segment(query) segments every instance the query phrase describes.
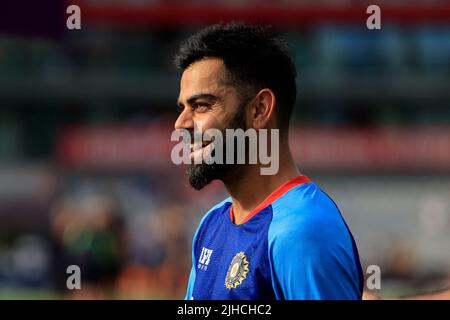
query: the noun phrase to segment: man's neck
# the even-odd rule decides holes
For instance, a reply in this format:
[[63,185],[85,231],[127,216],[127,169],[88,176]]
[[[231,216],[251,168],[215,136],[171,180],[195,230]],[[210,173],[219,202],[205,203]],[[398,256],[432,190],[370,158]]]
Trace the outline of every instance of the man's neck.
[[274,191],[286,182],[300,175],[289,152],[289,157],[284,157],[284,161],[280,161],[280,165],[278,173],[274,175],[261,175],[260,171],[261,165],[248,165],[239,172],[239,176],[234,177],[224,182],[225,186],[233,201],[233,208],[235,223],[238,224],[242,223],[250,212]]

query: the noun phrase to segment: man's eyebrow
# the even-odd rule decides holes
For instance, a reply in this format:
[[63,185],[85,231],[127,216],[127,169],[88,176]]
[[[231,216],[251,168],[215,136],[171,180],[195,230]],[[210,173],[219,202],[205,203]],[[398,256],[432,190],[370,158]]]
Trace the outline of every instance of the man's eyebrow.
[[[217,96],[209,93],[199,93],[193,95],[187,99],[187,103],[190,104],[196,103],[194,102],[199,99],[203,99],[207,100],[212,103],[213,102],[220,100],[221,99]],[[183,106],[183,104],[179,99],[177,102],[179,106]]]

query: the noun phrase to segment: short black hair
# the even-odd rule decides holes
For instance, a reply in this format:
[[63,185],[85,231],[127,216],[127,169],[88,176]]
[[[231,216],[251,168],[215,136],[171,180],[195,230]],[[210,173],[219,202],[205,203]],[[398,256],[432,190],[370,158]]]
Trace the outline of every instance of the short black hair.
[[287,46],[283,40],[276,37],[270,26],[255,26],[237,22],[231,22],[226,24],[222,23],[207,27],[196,33],[181,43],[179,50],[175,58],[175,66],[183,71],[193,63],[204,58],[213,57],[222,59],[227,70],[231,81],[241,89],[248,90],[255,94],[263,88],[270,88],[274,93],[277,100],[277,107],[276,112],[281,132],[287,130],[296,97],[296,69],[291,57],[288,53]]

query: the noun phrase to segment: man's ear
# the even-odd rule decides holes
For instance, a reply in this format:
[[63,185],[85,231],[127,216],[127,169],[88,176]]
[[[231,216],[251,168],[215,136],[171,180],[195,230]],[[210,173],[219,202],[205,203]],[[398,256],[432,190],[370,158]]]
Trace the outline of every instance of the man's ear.
[[259,129],[268,128],[269,121],[273,119],[276,100],[273,91],[267,88],[263,88],[265,89],[260,90],[255,97],[255,102],[252,109],[252,120],[251,118],[253,128],[258,130]]

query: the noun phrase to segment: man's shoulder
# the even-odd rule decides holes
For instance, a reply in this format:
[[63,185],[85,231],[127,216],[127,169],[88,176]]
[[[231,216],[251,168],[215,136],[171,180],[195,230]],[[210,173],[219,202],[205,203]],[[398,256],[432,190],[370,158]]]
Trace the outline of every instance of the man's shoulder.
[[326,219],[334,217],[337,214],[339,214],[339,210],[333,200],[313,182],[305,183],[291,189],[282,196],[272,203],[272,208],[274,219],[290,220],[291,219],[295,220],[299,219],[304,220]]
[[196,231],[194,237],[193,242],[196,243],[198,238],[203,234],[207,228],[203,228],[207,225],[209,225],[213,222],[214,218],[216,218],[220,215],[217,213],[222,212],[223,214],[223,207],[231,205],[231,198],[229,197],[218,203],[211,208],[204,214],[199,223]]
[[231,197],[228,197],[215,205],[208,210],[204,215],[201,220],[199,226],[200,228],[205,222],[205,221],[209,220],[212,218],[217,217],[217,216],[219,212],[224,212],[221,210],[225,207],[230,206],[232,202]]
[[270,239],[281,238],[285,240],[299,241],[301,239],[316,240],[330,240],[341,235],[347,236],[347,231],[345,224],[338,208],[334,201],[314,183],[310,182],[296,187],[290,190],[272,204],[273,217],[269,232]]
[[227,197],[227,198],[218,203],[209,209],[205,215],[205,216],[210,214],[225,206],[229,203],[231,204],[232,202],[231,197]]

